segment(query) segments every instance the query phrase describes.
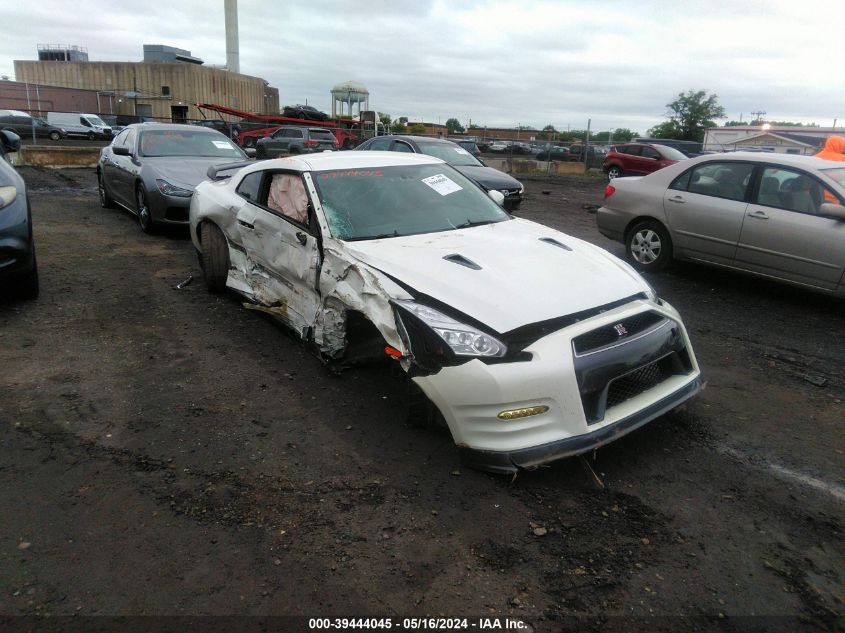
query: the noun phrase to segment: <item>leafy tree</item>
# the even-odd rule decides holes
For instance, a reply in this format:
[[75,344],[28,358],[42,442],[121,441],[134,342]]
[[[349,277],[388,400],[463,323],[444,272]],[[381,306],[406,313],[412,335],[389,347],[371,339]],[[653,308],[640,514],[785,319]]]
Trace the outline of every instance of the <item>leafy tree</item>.
[[543,133],[544,132],[555,132],[557,131],[554,125],[550,124],[549,124],[542,128]]
[[672,138],[702,142],[705,128],[716,126],[714,119],[725,118],[725,109],[718,103],[716,94],[707,95],[706,91],[702,90],[696,91],[690,90],[685,94],[680,92],[676,100],[667,104],[669,120],[649,130],[649,136],[660,138]]
[[390,129],[391,133],[396,134],[402,134],[406,132],[406,125],[402,122],[401,118],[395,121],[390,125]]
[[749,122],[739,121],[729,121],[723,124],[724,127],[745,126],[743,127],[755,126],[759,126],[767,123],[772,126],[783,127],[819,127],[819,125],[815,123],[804,124],[799,122],[779,121],[768,121],[758,120],[754,120]]
[[404,117],[399,117],[399,122],[403,125],[407,125],[408,123],[408,117],[402,116]]
[[380,112],[377,112],[377,115],[382,124],[387,128],[389,128],[391,124],[392,120],[391,116],[388,114]]
[[412,134],[423,134],[427,133],[427,129],[425,125],[421,123],[416,123],[410,126],[409,131]]
[[449,134],[462,133],[466,130],[465,129],[456,118],[450,118],[446,120],[445,125]]
[[591,140],[599,142],[607,142],[611,141],[616,142],[627,142],[640,135],[626,128],[617,128],[611,132],[607,131],[598,132],[591,136]]

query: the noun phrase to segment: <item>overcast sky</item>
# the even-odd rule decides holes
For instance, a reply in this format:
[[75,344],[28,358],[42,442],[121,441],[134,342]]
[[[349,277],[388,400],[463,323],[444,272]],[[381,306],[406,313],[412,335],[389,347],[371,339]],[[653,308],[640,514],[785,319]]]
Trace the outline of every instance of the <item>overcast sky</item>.
[[[261,77],[280,90],[281,104],[307,103],[330,112],[330,87],[346,80],[360,81],[370,90],[370,108],[415,120],[442,122],[451,117],[485,126],[554,125],[559,129],[584,129],[590,117],[594,131],[625,127],[641,133],[665,119],[666,105],[681,91],[702,89],[716,94],[730,119],[750,120],[750,111],[765,110],[767,119],[845,125],[845,84],[841,62],[845,39],[845,0],[574,1],[368,0],[239,0],[240,72]],[[4,32],[0,42],[0,73],[14,78],[14,59],[37,59],[37,43],[74,44],[87,47],[91,61],[141,61],[143,44],[165,44],[186,49],[209,64],[226,64],[223,0],[120,0],[42,0],[28,3],[7,1],[3,11]]]

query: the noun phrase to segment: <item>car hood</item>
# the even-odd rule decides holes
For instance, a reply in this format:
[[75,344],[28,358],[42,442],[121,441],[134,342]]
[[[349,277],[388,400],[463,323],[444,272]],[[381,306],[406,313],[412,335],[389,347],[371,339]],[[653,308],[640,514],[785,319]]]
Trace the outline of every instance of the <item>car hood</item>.
[[193,189],[200,183],[207,179],[207,171],[210,166],[234,162],[240,160],[236,158],[186,157],[143,157],[144,166],[152,172],[153,177],[164,179],[174,185],[186,188]]
[[[500,334],[521,326],[594,308],[650,290],[645,281],[627,265],[603,250],[570,236],[526,220],[515,219],[489,225],[437,233],[346,243],[346,249],[354,257],[385,273],[414,290],[434,298],[478,320]],[[443,258],[461,256],[476,267],[470,267]],[[568,248],[545,242],[540,238],[551,238]]]
[[521,187],[521,183],[519,181],[505,173],[490,167],[482,166],[452,166],[465,176],[481,185],[486,189],[517,189]]

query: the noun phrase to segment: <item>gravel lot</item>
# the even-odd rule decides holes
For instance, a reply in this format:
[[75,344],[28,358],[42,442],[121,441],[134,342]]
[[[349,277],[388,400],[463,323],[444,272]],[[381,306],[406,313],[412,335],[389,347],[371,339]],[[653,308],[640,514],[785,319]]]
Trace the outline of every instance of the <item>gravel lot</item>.
[[[0,302],[0,615],[95,615],[514,616],[540,631],[558,630],[579,615],[578,630],[692,630],[677,617],[688,616],[699,630],[837,630],[845,612],[843,525],[845,503],[843,400],[845,393],[845,309],[839,300],[709,268],[679,265],[649,280],[685,317],[708,387],[682,411],[670,414],[583,460],[571,459],[509,480],[462,468],[450,437],[442,431],[405,427],[403,383],[387,368],[356,368],[337,376],[272,321],[241,306],[237,297],[208,295],[187,232],[144,235],[128,212],[99,209],[93,171],[24,169],[33,208],[43,294],[35,303]],[[551,182],[529,181],[521,214],[622,254],[622,247],[597,234],[594,212],[605,184],[597,178],[574,177]],[[174,289],[191,274],[194,283]]]

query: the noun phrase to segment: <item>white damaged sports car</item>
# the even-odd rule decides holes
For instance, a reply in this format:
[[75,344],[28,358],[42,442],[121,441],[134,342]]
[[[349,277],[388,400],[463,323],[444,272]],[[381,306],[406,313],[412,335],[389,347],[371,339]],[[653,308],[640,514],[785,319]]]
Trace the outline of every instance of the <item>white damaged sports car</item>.
[[488,193],[437,158],[391,152],[344,152],[272,160],[209,170],[210,180],[198,185],[190,206],[191,233],[210,291],[234,290],[247,298],[249,305],[277,316],[329,360],[342,362],[377,353],[399,362],[433,415],[441,416],[469,465],[504,474],[591,450],[639,427],[688,400],[700,389],[700,372],[681,318],[631,267],[597,247],[544,226],[510,216],[500,206],[500,193]]

